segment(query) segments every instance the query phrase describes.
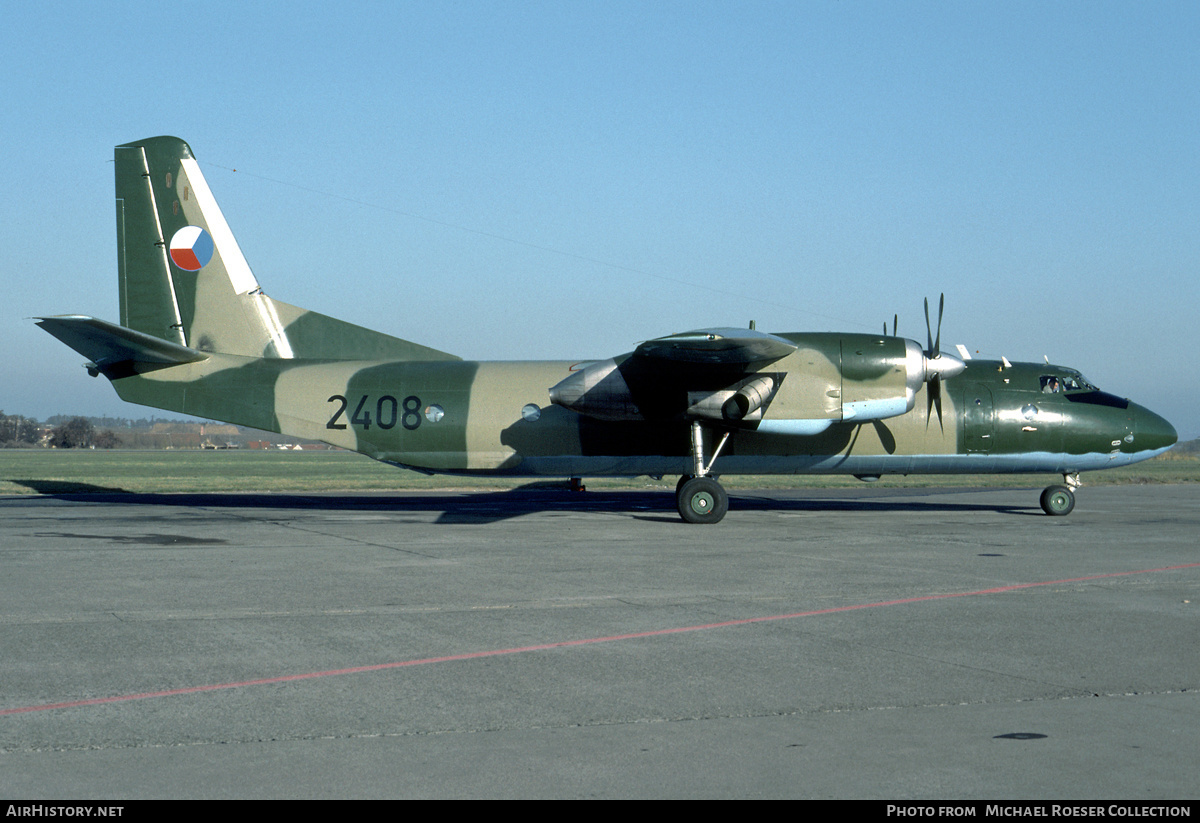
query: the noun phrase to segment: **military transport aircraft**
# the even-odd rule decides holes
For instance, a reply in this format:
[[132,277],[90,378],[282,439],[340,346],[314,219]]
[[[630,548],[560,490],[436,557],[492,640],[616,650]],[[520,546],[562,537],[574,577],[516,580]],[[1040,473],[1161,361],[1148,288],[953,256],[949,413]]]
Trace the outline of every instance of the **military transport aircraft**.
[[681,475],[676,494],[679,513],[689,523],[718,523],[729,503],[718,474],[840,473],[870,480],[885,474],[1047,472],[1065,478],[1042,493],[1041,506],[1051,516],[1072,511],[1079,472],[1129,464],[1161,454],[1177,441],[1170,423],[1142,406],[1098,390],[1076,370],[1052,365],[960,358],[940,350],[941,305],[935,339],[926,302],[927,344],[884,334],[766,333],[754,329],[712,328],[651,339],[614,358],[568,362],[475,362],[274,300],[265,294],[251,271],[187,143],[175,137],[154,137],[115,147],[120,325],[81,315],[39,318],[44,329],[89,359],[88,372],[109,378],[121,398],[135,403],[317,440],[426,473],[569,477]]

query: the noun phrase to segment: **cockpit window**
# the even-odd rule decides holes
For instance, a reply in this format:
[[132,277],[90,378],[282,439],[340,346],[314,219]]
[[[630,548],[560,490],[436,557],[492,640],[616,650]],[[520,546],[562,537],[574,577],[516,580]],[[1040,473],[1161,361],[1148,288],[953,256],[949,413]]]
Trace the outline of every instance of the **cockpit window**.
[[1078,372],[1065,370],[1057,374],[1048,374],[1040,376],[1041,389],[1045,394],[1062,393],[1068,402],[1081,404],[1105,406],[1122,409],[1127,409],[1130,401],[1099,390],[1091,384]]
[[1097,391],[1081,374],[1048,375],[1042,375],[1040,379],[1041,391],[1048,394],[1079,391]]

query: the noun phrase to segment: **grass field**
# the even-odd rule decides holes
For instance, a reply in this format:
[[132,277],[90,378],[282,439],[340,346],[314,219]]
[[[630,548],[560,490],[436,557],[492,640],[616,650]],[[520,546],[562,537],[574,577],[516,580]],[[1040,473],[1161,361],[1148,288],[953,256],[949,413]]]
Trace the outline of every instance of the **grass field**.
[[[0,494],[52,494],[100,492],[159,493],[182,492],[279,492],[509,489],[534,483],[566,486],[565,481],[540,481],[530,478],[431,477],[385,465],[349,452],[219,451],[26,450],[0,450]],[[1084,485],[1200,482],[1200,458],[1168,455],[1136,466],[1083,474]],[[1039,486],[1053,482],[1058,475],[999,475],[885,476],[876,485],[900,488],[939,486]],[[847,476],[794,475],[780,476],[724,476],[721,482],[730,488],[858,487],[862,482]],[[585,484],[594,489],[674,489],[676,477],[667,477],[660,481],[644,477],[627,479],[587,478]]]

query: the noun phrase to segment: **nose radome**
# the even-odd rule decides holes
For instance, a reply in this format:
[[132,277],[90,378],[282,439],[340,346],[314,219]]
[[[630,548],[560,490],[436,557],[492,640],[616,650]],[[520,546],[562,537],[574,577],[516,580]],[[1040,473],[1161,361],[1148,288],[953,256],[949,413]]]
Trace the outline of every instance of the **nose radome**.
[[1179,438],[1175,428],[1164,418],[1144,407],[1135,405],[1135,447],[1140,451],[1165,449],[1175,444]]

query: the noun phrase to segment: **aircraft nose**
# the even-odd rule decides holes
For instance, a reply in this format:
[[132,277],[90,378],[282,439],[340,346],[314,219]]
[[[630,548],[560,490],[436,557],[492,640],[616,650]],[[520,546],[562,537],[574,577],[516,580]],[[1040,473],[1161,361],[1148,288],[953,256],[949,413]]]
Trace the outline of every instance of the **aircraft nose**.
[[1135,417],[1135,444],[1138,450],[1156,450],[1168,448],[1176,443],[1178,438],[1177,431],[1167,420],[1144,407],[1137,406]]

